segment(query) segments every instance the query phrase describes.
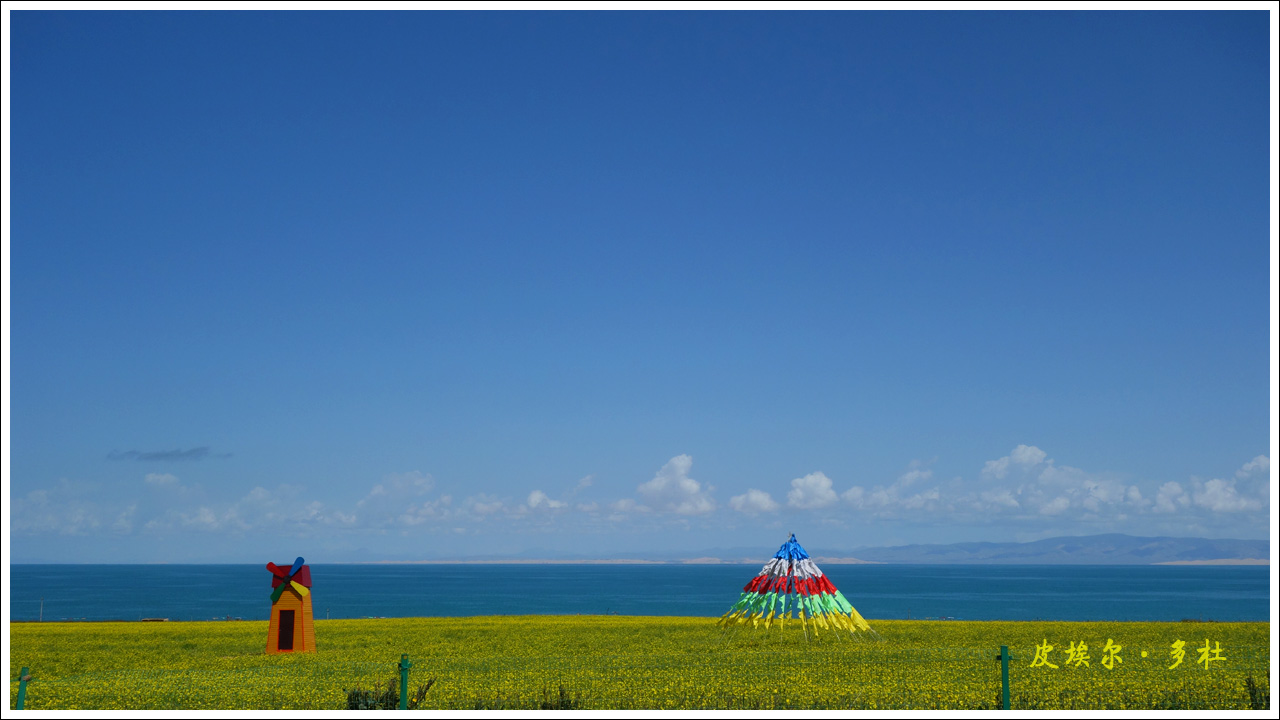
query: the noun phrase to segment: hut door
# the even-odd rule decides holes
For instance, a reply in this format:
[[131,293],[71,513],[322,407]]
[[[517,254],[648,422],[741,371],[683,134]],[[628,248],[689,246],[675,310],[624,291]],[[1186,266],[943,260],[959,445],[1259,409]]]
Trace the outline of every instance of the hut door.
[[293,649],[294,637],[294,622],[295,610],[282,610],[279,612],[278,637],[278,644],[277,649],[283,651]]

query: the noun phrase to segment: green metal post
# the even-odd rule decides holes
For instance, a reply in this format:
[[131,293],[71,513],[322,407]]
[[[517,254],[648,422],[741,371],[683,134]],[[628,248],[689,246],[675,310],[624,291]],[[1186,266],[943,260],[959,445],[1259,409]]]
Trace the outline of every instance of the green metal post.
[[407,654],[403,654],[399,664],[400,674],[400,685],[399,708],[401,710],[407,709],[408,678],[409,674],[409,669],[413,666]]
[[1010,693],[1009,670],[1010,653],[1007,646],[1001,646],[1000,661],[1001,659],[1002,685],[1002,705],[1004,710],[1010,710]]
[[20,670],[19,684],[19,688],[16,700],[15,709],[20,710],[24,709],[27,682],[31,679],[30,672],[30,668],[25,666]]

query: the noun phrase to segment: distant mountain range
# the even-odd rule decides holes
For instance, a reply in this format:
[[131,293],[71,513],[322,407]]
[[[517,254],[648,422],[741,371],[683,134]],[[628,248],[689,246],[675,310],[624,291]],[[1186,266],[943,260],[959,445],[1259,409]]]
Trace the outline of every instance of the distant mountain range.
[[[1270,540],[1216,539],[1180,537],[1138,537],[1121,534],[1101,534],[1097,535],[1056,537],[1030,542],[972,542],[948,544],[917,544],[898,546],[841,548],[806,546],[817,564],[926,564],[1137,565],[1168,564],[1195,565],[1268,565],[1270,561]],[[777,550],[774,538],[753,546],[703,548],[680,552],[635,551],[631,552],[567,554],[544,548],[529,548],[513,553],[477,554],[450,557],[424,557],[419,550],[406,549],[398,553],[375,552],[365,548],[343,552],[331,552],[317,563],[490,564],[736,564],[763,565]],[[37,564],[58,563],[51,559],[33,558],[24,562]]]
[[[1129,536],[1124,534],[1095,535],[1058,537],[1029,542],[976,542],[945,544],[918,544],[889,547],[857,547],[850,550],[812,546],[808,551],[820,563],[965,564],[1076,564],[1080,565],[1155,564],[1268,564],[1270,557],[1269,540],[1256,540]],[[763,563],[772,553],[773,547],[763,548],[713,548],[676,554],[620,553],[608,558],[616,562]],[[599,557],[562,557],[551,562],[600,562]],[[548,556],[532,550],[525,558]]]
[[[920,544],[890,547],[859,547],[851,549],[808,547],[810,554],[819,564],[862,563],[907,564],[1064,564],[1089,565],[1216,564],[1270,564],[1270,542],[1266,540],[1215,539],[1163,537],[1137,537],[1121,534],[1058,537],[1029,542],[977,542],[946,544]],[[585,564],[670,563],[693,564],[736,563],[763,564],[776,549],[772,544],[754,547],[713,548],[675,553],[634,552],[605,555],[566,555],[531,548],[517,555],[463,557],[449,562],[472,563],[581,563]]]
[[1154,537],[1137,537],[1121,534],[1104,534],[1091,536],[1059,537],[1023,543],[988,543],[924,544],[893,547],[859,547],[847,553],[861,561],[881,563],[948,564],[1175,564],[1263,564],[1270,559],[1270,543],[1266,540],[1254,540]]

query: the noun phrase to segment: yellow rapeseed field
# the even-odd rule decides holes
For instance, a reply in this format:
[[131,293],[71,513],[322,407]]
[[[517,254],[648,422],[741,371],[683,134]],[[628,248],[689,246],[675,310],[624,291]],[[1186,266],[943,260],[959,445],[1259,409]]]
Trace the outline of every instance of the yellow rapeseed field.
[[783,630],[719,629],[714,618],[591,616],[504,616],[500,617],[316,620],[317,654],[265,655],[266,622],[98,623],[12,623],[10,708],[16,699],[20,666],[33,668],[25,705],[29,709],[336,709],[346,707],[347,690],[389,681],[403,652],[413,660],[410,687],[435,679],[423,705],[429,708],[843,708],[981,709],[999,707],[1001,686],[998,648],[1009,645],[1013,708],[1194,708],[1245,709],[1268,706],[1270,672],[1269,623],[1130,623],[870,621],[880,639],[857,639],[827,631],[812,639],[795,621]]

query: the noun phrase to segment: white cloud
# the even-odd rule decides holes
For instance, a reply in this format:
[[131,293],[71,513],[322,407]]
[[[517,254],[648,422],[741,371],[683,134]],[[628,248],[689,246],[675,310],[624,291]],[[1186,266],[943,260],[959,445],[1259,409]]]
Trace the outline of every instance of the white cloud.
[[1080,489],[1083,493],[1081,504],[1087,510],[1094,513],[1102,512],[1103,508],[1113,506],[1123,502],[1129,497],[1128,488],[1119,483],[1098,481],[1092,478],[1087,478],[1080,483]]
[[545,493],[540,490],[534,490],[529,495],[526,502],[526,506],[531,509],[537,509],[541,508],[549,510],[558,510],[566,507],[566,502],[555,500],[548,497]]
[[1268,456],[1260,455],[1245,464],[1235,473],[1236,477],[1241,479],[1249,477],[1255,474],[1261,474],[1265,475],[1269,472],[1270,464]]
[[1161,513],[1171,513],[1176,511],[1179,506],[1186,507],[1190,500],[1179,483],[1171,481],[1162,485],[1158,491],[1154,507],[1154,512]]
[[468,506],[471,513],[478,516],[484,516],[491,515],[500,511],[504,508],[503,502],[499,498],[483,493],[481,493],[476,496],[467,499]]
[[22,496],[14,497],[10,511],[10,533],[36,534],[53,533],[64,535],[84,535],[94,533],[107,524],[104,514],[111,512],[106,504],[86,499],[92,489],[89,485],[63,479],[51,488],[46,488],[30,491]]
[[1258,501],[1251,498],[1242,497],[1237,493],[1234,480],[1211,479],[1193,493],[1193,500],[1196,505],[1207,509],[1213,512],[1238,512],[1256,510],[1260,509],[1261,505]]
[[912,468],[903,474],[898,478],[897,483],[900,487],[906,487],[911,485],[918,481],[927,480],[931,478],[933,474],[931,469]]
[[904,509],[911,510],[919,510],[927,508],[933,503],[937,502],[940,498],[940,494],[937,488],[913,495],[902,500],[901,504]]
[[688,476],[693,460],[687,453],[672,458],[659,470],[653,479],[637,487],[638,492],[647,502],[661,510],[683,515],[705,514],[714,510],[715,504],[709,494],[714,488],[708,486],[704,492],[700,483]]
[[192,515],[180,514],[183,525],[205,530],[214,530],[221,527],[221,523],[211,508],[207,507],[201,507]]
[[1237,513],[1263,510],[1264,503],[1259,499],[1241,493],[1236,486],[1236,481],[1215,478],[1205,481],[1193,477],[1190,481],[1190,490],[1184,489],[1182,485],[1172,481],[1163,484],[1159,489],[1152,510],[1157,513],[1172,513],[1177,511],[1198,508],[1215,513]]
[[848,490],[841,494],[841,498],[855,507],[862,507],[865,495],[865,489],[859,486],[853,486]]
[[1040,513],[1046,515],[1056,515],[1062,513],[1070,507],[1070,500],[1064,496],[1060,496],[1049,502],[1041,505],[1039,509]]
[[1020,504],[1009,489],[981,492],[979,496],[982,502],[986,506],[996,506],[1008,508],[1019,508]]
[[981,473],[983,478],[1000,480],[1005,478],[1011,469],[1028,470],[1046,461],[1048,455],[1036,446],[1018,445],[1009,455],[992,461],[987,461]]
[[178,484],[178,478],[172,474],[166,473],[150,473],[144,476],[144,481],[149,484],[155,486],[166,486]]
[[988,487],[957,498],[958,506],[983,514],[998,513],[1026,519],[1044,515],[1077,517],[1086,520],[1120,521],[1128,512],[1139,511],[1151,505],[1138,488],[1107,475],[1087,472],[1079,468],[1058,464],[1037,446],[1019,445],[1008,456],[986,462],[980,474],[988,482],[1017,476],[1017,485]]
[[838,496],[832,488],[832,481],[824,473],[819,471],[791,480],[791,489],[787,494],[788,505],[802,509],[816,509],[828,506],[838,501]]
[[433,500],[428,497],[435,484],[432,475],[415,470],[403,473],[390,473],[372,487],[368,493],[351,507],[352,513],[335,512],[324,520],[340,525],[354,525],[380,529],[395,525],[421,525],[429,519],[447,517],[446,507],[450,504],[444,500],[445,496]]
[[1039,484],[1058,487],[1081,487],[1092,482],[1092,476],[1081,469],[1070,466],[1056,466],[1051,459],[1035,478]]
[[626,521],[631,517],[637,515],[651,512],[651,508],[638,502],[631,498],[623,498],[608,505],[610,513],[604,517],[610,522],[619,523]]
[[1007,456],[996,460],[987,461],[981,472],[982,478],[1003,479],[1007,476],[1010,458]]
[[365,498],[357,502],[357,507],[364,506],[375,498],[383,497],[398,501],[406,497],[416,497],[426,493],[434,486],[434,481],[431,475],[422,473],[418,471],[413,471],[406,473],[392,473],[385,476],[382,481],[373,487]]
[[1014,464],[1024,467],[1031,467],[1039,464],[1045,461],[1047,457],[1047,453],[1035,446],[1019,445],[1011,452],[1009,458]]
[[144,528],[151,531],[164,531],[184,528],[204,532],[222,532],[237,535],[258,532],[283,533],[305,535],[324,526],[350,526],[357,522],[356,516],[336,511],[330,513],[320,501],[304,499],[302,486],[282,484],[271,490],[257,485],[238,500],[227,504],[205,503],[184,509],[172,508],[145,523]]
[[860,486],[854,486],[841,494],[840,498],[853,507],[870,513],[879,518],[894,518],[908,513],[916,517],[922,512],[950,512],[951,506],[939,486],[920,489],[913,492],[907,489],[932,479],[934,472],[926,467],[928,463],[920,460],[911,460],[906,471],[899,475],[895,481],[887,485],[878,485],[869,490]]
[[137,503],[130,505],[117,515],[115,522],[113,524],[112,529],[118,533],[125,534],[131,533],[133,529],[133,520],[137,510]]
[[864,501],[864,507],[877,508],[882,510],[896,502],[897,498],[897,488],[891,485],[887,487],[883,486],[877,486],[869,493]]
[[258,485],[239,500],[220,511],[203,505],[195,516],[186,516],[183,523],[205,529],[226,529],[239,532],[261,529],[294,531],[321,522],[320,503],[303,501],[301,486],[281,484],[272,491]]
[[775,512],[780,506],[773,499],[769,493],[755,489],[748,489],[745,494],[732,497],[729,502],[730,509],[752,515]]
[[[400,523],[410,526],[419,525],[433,521],[439,521],[452,516],[453,512],[450,508],[453,498],[449,495],[443,495],[436,499],[408,505],[399,517]],[[334,513],[333,521],[342,524],[350,524],[355,519],[338,513]]]

